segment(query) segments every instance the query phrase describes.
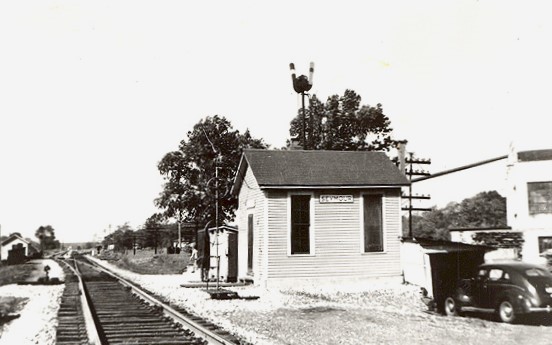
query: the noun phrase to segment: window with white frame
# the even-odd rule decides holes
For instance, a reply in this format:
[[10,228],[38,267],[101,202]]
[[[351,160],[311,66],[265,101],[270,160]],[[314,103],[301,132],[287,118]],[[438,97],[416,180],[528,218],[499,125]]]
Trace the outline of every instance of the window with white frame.
[[292,194],[290,197],[290,244],[291,254],[310,254],[311,252],[310,244],[311,210],[310,211],[311,203],[311,195],[305,194]]
[[539,254],[552,254],[552,237],[546,236],[544,237],[538,237],[539,247]]
[[364,240],[363,249],[364,253],[375,252],[383,252],[384,248],[383,233],[383,196],[380,194],[365,194],[363,197],[363,236]]
[[552,182],[529,182],[527,185],[528,193],[529,213],[530,215],[541,214],[548,214],[552,213]]

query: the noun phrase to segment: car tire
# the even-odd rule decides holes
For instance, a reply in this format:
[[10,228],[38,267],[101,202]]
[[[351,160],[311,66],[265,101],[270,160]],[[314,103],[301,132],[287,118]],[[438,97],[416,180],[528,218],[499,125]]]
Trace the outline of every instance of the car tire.
[[497,309],[497,311],[498,317],[501,322],[508,323],[514,323],[514,320],[515,322],[517,316],[514,308],[514,304],[508,300],[503,300],[499,305]]
[[443,310],[444,308],[445,315],[450,316],[459,316],[460,312],[458,304],[454,298],[452,297],[447,297],[444,302]]

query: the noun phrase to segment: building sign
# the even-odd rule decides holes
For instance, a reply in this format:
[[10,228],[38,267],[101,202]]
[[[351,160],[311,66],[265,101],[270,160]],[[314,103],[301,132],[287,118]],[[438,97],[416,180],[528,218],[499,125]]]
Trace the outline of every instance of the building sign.
[[354,200],[352,195],[320,195],[320,203],[353,203],[353,199]]

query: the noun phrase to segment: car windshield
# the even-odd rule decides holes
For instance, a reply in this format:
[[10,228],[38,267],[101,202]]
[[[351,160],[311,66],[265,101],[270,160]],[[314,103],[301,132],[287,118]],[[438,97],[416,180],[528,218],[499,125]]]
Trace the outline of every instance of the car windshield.
[[547,271],[543,269],[537,268],[531,268],[526,270],[525,271],[525,275],[528,277],[551,277],[551,274]]

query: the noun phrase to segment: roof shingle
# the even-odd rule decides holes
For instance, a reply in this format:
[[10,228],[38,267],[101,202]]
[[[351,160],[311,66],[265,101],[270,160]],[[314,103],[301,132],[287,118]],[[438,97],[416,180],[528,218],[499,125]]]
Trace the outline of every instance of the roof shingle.
[[[242,169],[249,165],[260,187],[312,187],[345,186],[349,187],[374,186],[402,186],[410,184],[407,179],[383,152],[353,151],[324,151],[290,150],[268,150],[250,149],[244,151],[240,165]],[[242,182],[238,180],[244,177],[242,172],[236,178],[234,189],[239,188]]]

